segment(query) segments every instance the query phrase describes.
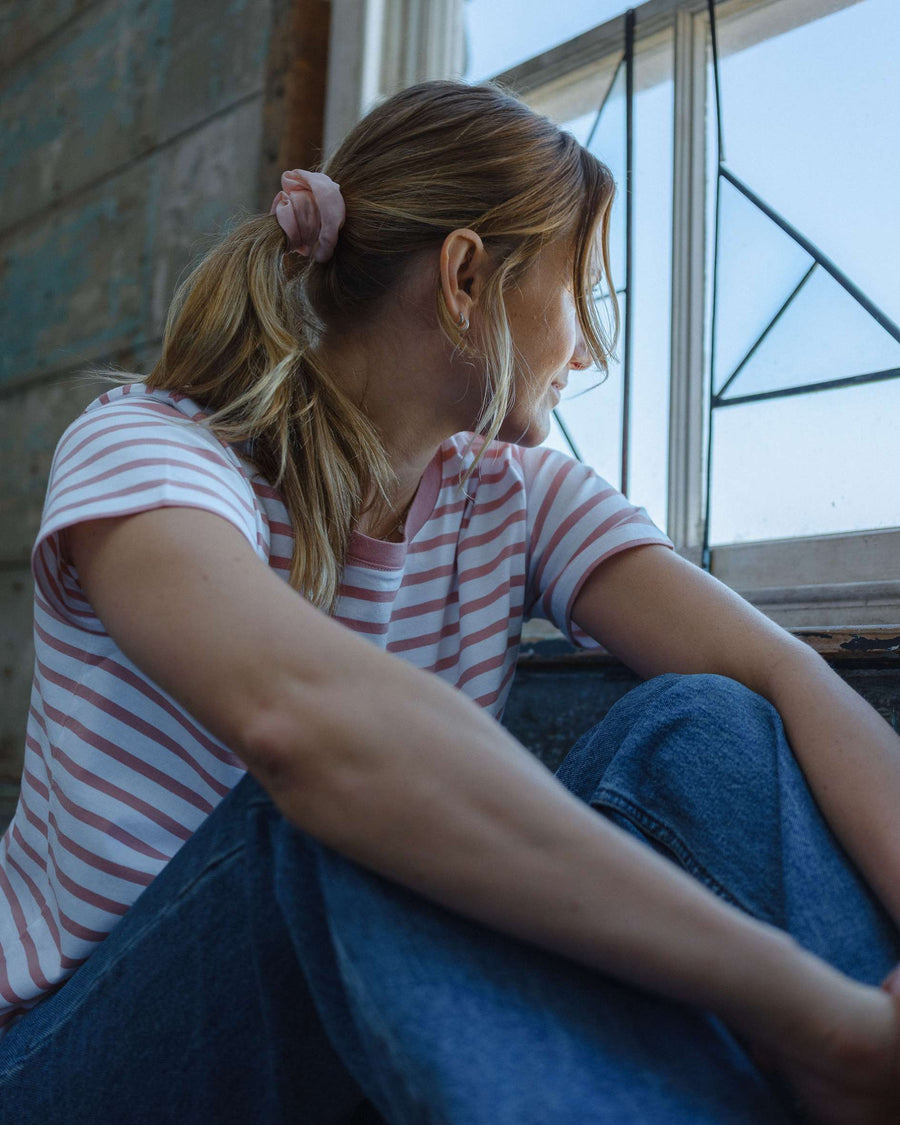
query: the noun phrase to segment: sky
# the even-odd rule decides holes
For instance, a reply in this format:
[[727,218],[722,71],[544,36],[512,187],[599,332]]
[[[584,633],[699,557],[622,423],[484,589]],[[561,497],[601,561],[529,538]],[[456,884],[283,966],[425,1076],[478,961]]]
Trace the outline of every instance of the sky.
[[[897,202],[900,177],[900,5],[894,0],[864,0],[743,50],[735,50],[739,25],[720,22],[722,108],[727,165],[819,247],[895,322],[900,324],[900,219]],[[714,418],[712,543],[719,543],[900,526],[900,378],[865,386],[718,409]],[[634,359],[629,496],[665,528],[671,244],[672,77],[642,88],[637,96],[635,135],[635,204]],[[900,347],[835,283],[819,269],[734,383],[730,391],[739,394],[900,366]],[[810,258],[728,186],[721,198],[718,332],[715,387],[719,388],[809,266]],[[533,0],[466,0],[470,79],[484,78],[620,13],[628,6],[615,0],[558,0],[548,27],[546,5]],[[617,366],[603,385],[562,403],[563,415],[587,461],[615,485],[619,482],[621,391]],[[623,102],[613,94],[591,146],[621,181],[624,177]],[[596,108],[586,105],[584,115],[564,123],[584,142]],[[714,152],[710,153],[709,183],[715,180]],[[548,443],[567,448],[557,432]],[[616,230],[621,243],[622,202]],[[568,395],[579,390],[573,377]]]

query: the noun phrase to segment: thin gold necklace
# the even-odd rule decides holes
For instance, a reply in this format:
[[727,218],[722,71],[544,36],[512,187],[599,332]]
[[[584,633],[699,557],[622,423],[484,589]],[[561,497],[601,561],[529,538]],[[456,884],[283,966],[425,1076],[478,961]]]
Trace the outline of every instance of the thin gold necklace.
[[398,534],[402,534],[414,497],[413,495],[404,507],[397,521],[388,534],[387,539],[391,539]]
[[414,498],[414,496],[403,508],[396,517],[395,522],[393,522],[386,532],[379,534],[377,524],[370,525],[370,529],[365,533],[368,537],[378,539],[382,541],[392,541],[394,536],[402,531]]

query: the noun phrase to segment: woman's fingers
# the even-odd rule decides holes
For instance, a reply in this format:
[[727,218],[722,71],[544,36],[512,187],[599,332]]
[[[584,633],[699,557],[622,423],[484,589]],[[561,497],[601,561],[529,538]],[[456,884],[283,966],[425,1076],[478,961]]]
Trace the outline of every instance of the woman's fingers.
[[891,971],[881,984],[880,988],[893,996],[900,997],[900,964]]

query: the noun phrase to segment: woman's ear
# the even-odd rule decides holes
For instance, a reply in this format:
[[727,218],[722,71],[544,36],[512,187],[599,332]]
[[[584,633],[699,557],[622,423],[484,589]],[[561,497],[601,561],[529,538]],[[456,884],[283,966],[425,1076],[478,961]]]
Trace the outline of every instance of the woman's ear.
[[452,231],[445,239],[440,253],[440,270],[441,292],[448,311],[454,322],[468,327],[487,279],[490,263],[481,238],[478,234],[466,227]]

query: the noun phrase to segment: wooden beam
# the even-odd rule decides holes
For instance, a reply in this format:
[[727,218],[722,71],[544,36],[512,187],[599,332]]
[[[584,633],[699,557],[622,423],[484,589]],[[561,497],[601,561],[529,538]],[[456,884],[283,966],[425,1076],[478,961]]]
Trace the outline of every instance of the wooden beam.
[[267,210],[279,185],[280,172],[295,167],[315,169],[322,159],[324,120],[331,5],[327,0],[272,0],[272,24],[266,74],[258,195],[260,210]]

